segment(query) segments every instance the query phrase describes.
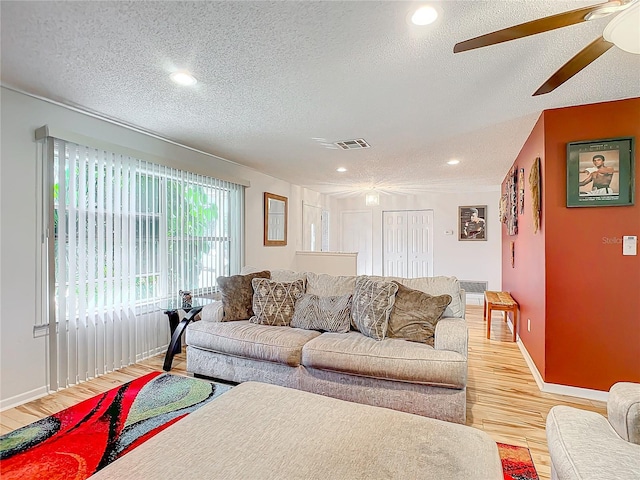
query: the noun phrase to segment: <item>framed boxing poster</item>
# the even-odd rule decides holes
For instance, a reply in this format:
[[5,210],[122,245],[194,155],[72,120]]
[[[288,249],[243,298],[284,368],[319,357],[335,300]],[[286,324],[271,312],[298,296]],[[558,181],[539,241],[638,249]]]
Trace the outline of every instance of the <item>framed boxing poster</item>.
[[635,175],[634,140],[632,136],[619,138],[573,142],[567,144],[567,207],[625,206],[634,204],[635,187],[634,182]]
[[486,205],[480,206],[459,206],[459,241],[486,241],[487,237],[486,232]]

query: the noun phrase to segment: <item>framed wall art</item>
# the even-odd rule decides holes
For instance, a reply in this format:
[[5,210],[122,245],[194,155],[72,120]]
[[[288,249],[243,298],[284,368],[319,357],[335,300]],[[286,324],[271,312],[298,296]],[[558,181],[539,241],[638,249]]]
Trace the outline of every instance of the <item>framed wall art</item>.
[[288,201],[287,197],[282,196],[266,192],[264,192],[264,246],[287,246],[287,228],[288,206]]
[[610,139],[588,141],[572,142],[567,144],[567,207],[589,207],[634,205],[634,178],[634,137],[623,137]]
[[463,206],[459,207],[459,241],[486,241],[487,236],[486,231],[486,213],[487,205],[481,206]]

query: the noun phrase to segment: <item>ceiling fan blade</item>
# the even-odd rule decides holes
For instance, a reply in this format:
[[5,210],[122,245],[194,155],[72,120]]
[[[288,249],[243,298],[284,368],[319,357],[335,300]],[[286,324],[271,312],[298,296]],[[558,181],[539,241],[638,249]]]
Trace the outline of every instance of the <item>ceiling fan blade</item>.
[[568,26],[586,21],[585,16],[589,13],[613,2],[606,2],[604,3],[569,11],[535,20],[490,33],[461,42],[457,43],[454,47],[454,53],[457,53],[496,44]]
[[579,52],[567,62],[546,81],[533,95],[534,96],[545,94],[551,92],[587,66],[611,48],[614,44],[606,40],[601,36]]

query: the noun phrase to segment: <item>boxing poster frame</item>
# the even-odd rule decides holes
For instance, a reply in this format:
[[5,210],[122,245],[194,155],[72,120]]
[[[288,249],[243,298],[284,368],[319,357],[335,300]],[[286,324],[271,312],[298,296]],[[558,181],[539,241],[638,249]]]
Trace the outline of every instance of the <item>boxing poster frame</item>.
[[[475,205],[471,206],[459,206],[458,211],[458,241],[487,241],[487,227],[486,222],[488,221],[487,212],[487,205]],[[465,226],[472,221],[471,216],[474,211],[478,211],[478,219],[481,221],[482,227],[474,233],[468,232]]]
[[[567,207],[584,207],[625,206],[634,205],[635,189],[635,137],[619,137],[617,138],[605,139],[571,142],[567,144]],[[604,168],[605,174],[596,174]]]

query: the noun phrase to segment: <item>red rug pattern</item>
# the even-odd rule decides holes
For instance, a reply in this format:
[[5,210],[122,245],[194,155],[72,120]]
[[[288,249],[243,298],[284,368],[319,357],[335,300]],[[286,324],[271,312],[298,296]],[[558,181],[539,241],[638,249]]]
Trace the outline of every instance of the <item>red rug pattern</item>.
[[510,445],[501,443],[497,443],[500,457],[502,462],[504,480],[540,480],[536,471],[528,448]]

